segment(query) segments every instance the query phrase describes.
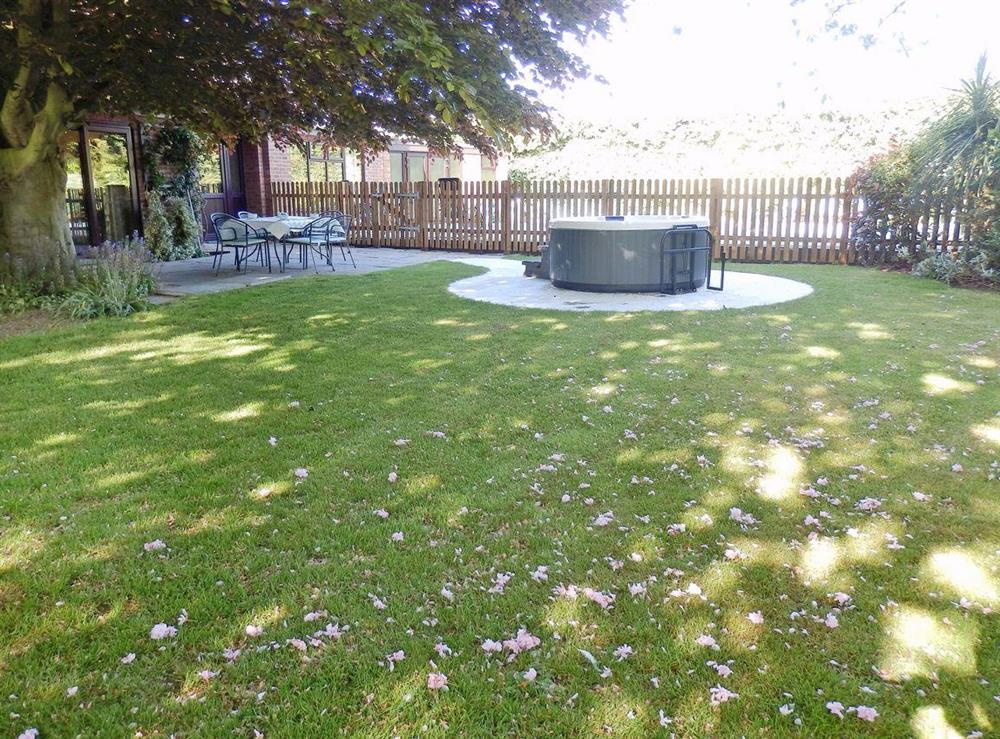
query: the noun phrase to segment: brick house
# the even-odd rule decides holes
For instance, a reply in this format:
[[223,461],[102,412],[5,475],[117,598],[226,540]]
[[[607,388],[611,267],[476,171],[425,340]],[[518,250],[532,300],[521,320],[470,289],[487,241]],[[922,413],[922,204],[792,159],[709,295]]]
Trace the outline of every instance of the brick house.
[[[262,213],[274,213],[270,197],[270,183],[293,181],[331,182],[336,181],[405,182],[435,181],[443,177],[471,180],[494,180],[507,178],[506,162],[483,157],[476,149],[464,148],[461,157],[434,157],[425,145],[394,140],[388,150],[364,161],[356,152],[325,148],[311,142],[303,149],[278,146],[272,139],[253,144],[242,140],[231,148],[221,145],[201,166],[201,186],[205,213],[245,210]],[[131,119],[94,117],[79,128],[65,133],[62,150],[67,164],[67,207],[73,241],[79,248],[109,240],[122,240],[134,231],[142,232],[142,211],[145,201],[143,142],[148,130]]]

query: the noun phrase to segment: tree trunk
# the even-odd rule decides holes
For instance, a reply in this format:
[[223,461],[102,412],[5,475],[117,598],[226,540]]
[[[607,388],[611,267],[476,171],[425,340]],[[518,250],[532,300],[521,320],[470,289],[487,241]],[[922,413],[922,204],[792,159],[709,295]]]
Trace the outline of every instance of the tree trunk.
[[25,167],[14,159],[0,156],[0,259],[0,282],[11,277],[60,283],[69,277],[74,261],[74,250],[69,227],[65,197],[66,173],[55,145],[50,145],[45,155]]

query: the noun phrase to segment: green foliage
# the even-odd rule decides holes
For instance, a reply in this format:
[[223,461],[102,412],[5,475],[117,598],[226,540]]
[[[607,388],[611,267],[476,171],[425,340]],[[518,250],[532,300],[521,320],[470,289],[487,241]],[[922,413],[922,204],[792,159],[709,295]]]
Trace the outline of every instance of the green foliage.
[[16,315],[29,310],[38,309],[52,310],[60,303],[61,297],[57,295],[36,292],[30,285],[22,283],[0,283],[0,315]]
[[950,190],[979,196],[984,190],[996,190],[998,183],[998,160],[1000,152],[1000,86],[986,71],[986,57],[982,56],[978,63],[975,77],[971,80],[965,80],[953,97],[946,113],[927,127],[912,145],[916,166],[913,185],[916,191],[941,191]]
[[149,187],[146,234],[151,253],[157,260],[168,261],[201,255],[201,233],[198,219],[203,202],[199,190],[200,164],[213,149],[188,127],[168,124],[152,130],[146,146],[147,180]]
[[863,207],[853,223],[851,241],[863,264],[879,260],[882,248],[889,248],[897,259],[908,261],[923,248],[918,228],[919,214],[916,200],[911,193],[914,167],[910,149],[897,147],[884,154],[873,156],[852,175],[853,192],[862,198]]
[[182,197],[168,197],[163,203],[172,234],[174,259],[182,259],[201,255],[200,239],[201,233],[201,228],[192,211],[189,201]]
[[158,261],[172,261],[201,255],[200,240],[200,227],[186,198],[178,197],[162,197],[157,191],[149,192],[144,225],[146,245],[152,257]]
[[164,195],[186,198],[198,192],[200,162],[213,147],[205,142],[201,137],[188,127],[171,124],[167,124],[153,129],[144,149],[147,165],[147,184],[149,189],[158,191]]
[[155,280],[150,270],[150,255],[141,239],[135,239],[122,244],[107,243],[94,251],[91,262],[80,267],[77,276],[77,283],[59,305],[59,311],[76,319],[87,319],[105,316],[126,316],[149,307],[148,296],[155,287]]
[[989,259],[986,253],[981,251],[968,258],[956,258],[946,253],[936,252],[913,265],[913,275],[939,280],[950,285],[989,287],[1000,287],[1000,272],[989,265]]
[[[384,0],[260,3],[142,0],[116,3],[78,0],[69,12],[38,12],[38,2],[4,3],[0,8],[0,82],[8,90],[24,65],[28,65],[26,99],[43,98],[49,84],[65,92],[76,118],[88,112],[160,114],[173,123],[190,127],[217,140],[240,134],[254,139],[268,133],[299,142],[303,132],[314,131],[357,150],[387,143],[392,134],[411,136],[447,149],[460,138],[487,151],[519,134],[550,130],[549,113],[532,88],[537,84],[559,86],[588,73],[584,59],[562,42],[568,38],[581,42],[608,29],[609,17],[622,9],[625,0],[536,0],[526,3],[468,1],[419,3]],[[156,59],[156,64],[123,64],[122,59]]]
[[158,192],[153,191],[148,194],[148,202],[144,217],[144,232],[146,245],[153,258],[159,261],[169,261],[174,259],[174,243],[173,228],[167,216],[163,200]]
[[[974,79],[965,81],[953,96],[947,112],[923,128],[910,144],[873,158],[853,174],[854,192],[862,198],[864,207],[852,226],[852,240],[863,262],[872,260],[882,248],[890,248],[897,262],[913,266],[915,275],[938,279],[950,284],[997,285],[1000,272],[1000,85],[987,74],[985,55],[978,63]],[[957,217],[967,228],[971,243],[957,255],[938,252],[921,218],[942,204],[955,207]]]

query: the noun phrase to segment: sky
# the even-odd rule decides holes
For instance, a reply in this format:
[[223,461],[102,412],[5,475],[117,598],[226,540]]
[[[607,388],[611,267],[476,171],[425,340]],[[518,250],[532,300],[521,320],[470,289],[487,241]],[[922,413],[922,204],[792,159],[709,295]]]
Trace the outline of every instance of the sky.
[[[848,0],[846,9],[835,17],[841,23],[857,23],[859,33],[845,37],[825,30],[831,6],[845,4],[838,0],[632,0],[623,20],[615,19],[607,39],[595,39],[579,50],[595,74],[607,78],[607,86],[592,80],[578,83],[564,91],[547,91],[542,96],[564,119],[603,121],[650,120],[740,112],[752,113],[790,110],[859,112],[885,110],[915,99],[940,96],[973,74],[978,56],[987,51],[995,78],[1000,76],[1000,0],[908,0],[894,13],[901,0]],[[860,35],[873,32],[875,44],[866,49]]]

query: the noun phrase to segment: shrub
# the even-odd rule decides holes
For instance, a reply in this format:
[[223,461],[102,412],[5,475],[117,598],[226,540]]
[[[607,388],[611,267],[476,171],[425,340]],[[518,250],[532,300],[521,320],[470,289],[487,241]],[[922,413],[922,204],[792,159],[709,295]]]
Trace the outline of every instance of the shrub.
[[852,174],[853,190],[862,199],[863,208],[854,221],[851,232],[851,240],[862,263],[901,259],[908,262],[924,248],[917,226],[919,219],[918,202],[912,192],[913,160],[907,148],[897,148],[872,157]]
[[182,259],[202,255],[200,243],[201,230],[187,199],[183,197],[167,197],[164,202],[167,219],[171,227],[173,246],[172,259]]
[[150,307],[148,296],[155,287],[155,280],[150,270],[150,254],[141,238],[133,238],[122,244],[108,242],[92,252],[93,262],[79,267],[76,285],[62,301],[58,308],[61,312],[79,320],[105,316],[125,316]]
[[989,267],[987,255],[981,252],[968,258],[956,257],[944,252],[937,252],[917,263],[913,268],[913,274],[919,277],[936,279],[951,285],[987,287],[1000,287],[1000,271]]
[[[962,83],[943,115],[926,125],[911,143],[870,159],[853,176],[854,191],[861,197],[864,208],[853,222],[851,238],[862,263],[890,261],[912,266],[914,275],[942,280],[949,284],[998,286],[1000,270],[1000,84],[988,75],[984,56],[977,66],[975,78]],[[962,225],[970,240],[955,256],[938,250],[938,216],[948,218],[950,212]]]
[[146,244],[152,257],[158,261],[172,261],[201,255],[200,240],[200,227],[186,198],[170,196],[164,198],[159,192],[153,191],[148,194],[148,205],[145,217]]
[[34,309],[52,309],[57,307],[62,298],[57,294],[38,292],[37,288],[27,283],[20,283],[9,282],[0,284],[0,315],[16,315]]
[[174,245],[173,229],[167,215],[163,201],[159,193],[153,191],[148,194],[148,204],[144,219],[145,243],[153,258],[160,261],[169,261],[173,259]]

